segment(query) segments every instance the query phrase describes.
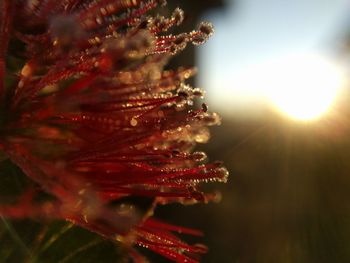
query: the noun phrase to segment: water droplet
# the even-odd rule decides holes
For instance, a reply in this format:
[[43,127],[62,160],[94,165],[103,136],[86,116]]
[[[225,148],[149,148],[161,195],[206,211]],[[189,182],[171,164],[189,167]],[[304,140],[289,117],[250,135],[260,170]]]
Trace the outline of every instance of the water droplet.
[[137,119],[133,118],[130,120],[130,125],[134,127],[138,125],[138,123]]
[[199,152],[194,152],[192,155],[193,160],[197,162],[201,162],[207,159],[207,156],[205,152],[201,152],[197,151]]

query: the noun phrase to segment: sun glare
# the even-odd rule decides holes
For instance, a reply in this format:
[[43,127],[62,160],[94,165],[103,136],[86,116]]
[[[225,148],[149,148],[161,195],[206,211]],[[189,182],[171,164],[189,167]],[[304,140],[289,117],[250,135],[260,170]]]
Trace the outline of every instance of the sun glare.
[[266,96],[276,108],[292,118],[300,120],[309,120],[316,119],[326,113],[334,101],[340,89],[343,85],[343,74],[341,69],[335,64],[323,57],[311,54],[304,54],[280,59],[265,65],[263,70],[257,74],[262,74],[261,79],[266,83],[262,83]]
[[233,70],[230,76],[219,78],[219,84],[213,85],[219,88],[212,91],[215,98],[217,105],[223,111],[236,112],[241,108],[246,114],[249,110],[259,112],[261,106],[269,105],[282,114],[295,120],[306,121],[318,120],[327,113],[334,103],[340,92],[347,83],[346,73],[343,65],[339,62],[321,54],[310,52],[301,52],[277,57],[254,64],[247,65],[238,70]]

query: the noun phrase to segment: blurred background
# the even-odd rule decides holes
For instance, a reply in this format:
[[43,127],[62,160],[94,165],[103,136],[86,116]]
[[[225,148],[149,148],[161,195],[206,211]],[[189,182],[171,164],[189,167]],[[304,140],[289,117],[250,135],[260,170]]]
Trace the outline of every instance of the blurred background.
[[[282,262],[350,262],[350,107],[349,72],[350,30],[350,2],[345,0],[265,0],[205,1],[201,0],[181,1],[170,1],[171,7],[180,6],[187,12],[187,18],[184,27],[190,29],[201,20],[209,20],[215,25],[216,33],[208,43],[197,49],[190,48],[182,55],[175,58],[173,65],[196,65],[200,70],[194,85],[204,88],[207,94],[205,99],[211,110],[220,113],[223,119],[222,126],[213,128],[210,144],[198,147],[207,151],[211,161],[222,160],[231,173],[229,181],[226,185],[214,185],[211,189],[219,189],[223,195],[222,203],[184,207],[176,205],[158,208],[157,214],[171,222],[205,230],[205,241],[210,250],[202,262]],[[160,257],[154,262],[163,262]]]

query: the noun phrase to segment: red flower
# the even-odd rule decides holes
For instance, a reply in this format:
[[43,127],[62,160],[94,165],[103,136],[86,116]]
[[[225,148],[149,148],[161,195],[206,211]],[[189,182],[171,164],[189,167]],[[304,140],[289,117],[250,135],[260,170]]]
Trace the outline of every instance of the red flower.
[[[205,246],[185,244],[173,232],[200,235],[198,231],[168,225],[152,218],[154,206],[171,202],[190,203],[211,201],[216,195],[201,193],[198,188],[200,183],[210,181],[226,181],[228,173],[219,163],[202,164],[206,157],[203,152],[191,152],[196,143],[205,143],[209,138],[207,126],[219,124],[219,117],[214,113],[208,113],[205,105],[200,109],[191,109],[193,98],[203,96],[202,91],[184,83],[195,73],[193,69],[164,70],[169,58],[185,47],[187,43],[202,44],[213,32],[210,24],[202,23],[197,31],[177,35],[165,34],[171,27],[182,22],[184,13],[177,8],[170,18],[147,15],[149,11],[166,2],[157,0],[142,1],[138,0],[36,0],[3,0],[1,6],[0,57],[1,108],[0,113],[0,145],[4,153],[40,186],[40,190],[30,190],[19,200],[17,205],[0,207],[0,215],[16,218],[41,217],[65,219],[110,239],[146,247],[175,261],[186,262],[196,262],[197,255],[206,251]],[[41,190],[55,197],[47,201],[39,203],[32,200]],[[14,69],[8,65],[12,59],[23,65],[21,69]],[[143,204],[139,207],[133,199],[138,197]],[[140,257],[132,249],[131,253],[136,260]]]

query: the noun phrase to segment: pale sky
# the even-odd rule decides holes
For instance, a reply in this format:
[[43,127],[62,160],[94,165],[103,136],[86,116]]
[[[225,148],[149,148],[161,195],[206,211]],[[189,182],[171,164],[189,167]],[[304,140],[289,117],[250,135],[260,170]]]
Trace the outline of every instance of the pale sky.
[[248,72],[257,65],[263,65],[266,61],[294,53],[311,52],[316,52],[321,54],[337,43],[333,40],[335,35],[340,32],[350,11],[350,0],[235,0],[233,5],[229,0],[227,9],[207,15],[205,19],[213,22],[216,29],[214,35],[210,41],[200,49],[199,64],[200,71],[199,76],[199,85],[206,90],[209,103],[219,110],[235,110],[235,105],[245,108],[250,108],[259,102],[254,90],[242,89],[241,79],[246,77],[255,78]]

